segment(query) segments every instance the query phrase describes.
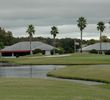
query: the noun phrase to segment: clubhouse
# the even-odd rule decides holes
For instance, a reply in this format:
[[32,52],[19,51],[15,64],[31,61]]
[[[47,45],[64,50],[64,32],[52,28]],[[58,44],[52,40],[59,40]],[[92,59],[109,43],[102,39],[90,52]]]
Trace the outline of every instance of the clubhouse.
[[[14,44],[15,45],[7,46],[3,49],[1,50],[0,51],[1,56],[21,56],[30,54],[30,42],[21,42]],[[54,47],[50,45],[40,42],[34,41],[35,42],[31,42],[31,50],[33,51],[37,49],[39,49],[45,52],[45,55],[50,55],[51,50],[55,48]]]
[[[90,45],[82,48],[82,51],[85,52],[90,52],[92,50],[97,50],[95,51],[100,52],[100,43],[96,43],[91,45]],[[110,51],[110,43],[106,42],[103,42],[102,45],[102,52],[105,53],[106,51]]]

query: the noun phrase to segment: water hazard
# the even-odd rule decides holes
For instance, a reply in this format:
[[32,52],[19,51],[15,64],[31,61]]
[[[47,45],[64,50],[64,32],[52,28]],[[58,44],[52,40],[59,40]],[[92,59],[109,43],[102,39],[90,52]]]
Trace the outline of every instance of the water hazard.
[[52,65],[38,65],[34,66],[28,65],[26,66],[10,66],[12,67],[8,66],[2,67],[1,65],[0,70],[0,77],[9,78],[47,78],[46,74],[50,71],[60,68],[63,68],[65,66],[62,66],[58,65],[60,66]]
[[23,66],[15,66],[11,64],[9,65],[5,63],[6,64],[2,64],[1,62],[0,67],[0,77],[3,78],[38,78],[47,79],[56,80],[65,81],[69,81],[82,84],[89,85],[99,85],[104,83],[99,82],[87,81],[81,80],[77,80],[71,79],[73,80],[69,79],[63,79],[55,78],[47,77],[47,73],[53,70],[60,69],[58,68],[63,68],[66,66],[56,65],[37,65],[33,66],[29,65]]

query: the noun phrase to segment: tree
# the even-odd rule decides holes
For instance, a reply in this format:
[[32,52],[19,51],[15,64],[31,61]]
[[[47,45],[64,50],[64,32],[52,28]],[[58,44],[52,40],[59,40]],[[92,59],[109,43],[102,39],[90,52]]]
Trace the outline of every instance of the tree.
[[0,50],[4,48],[4,45],[1,41],[0,44]]
[[108,23],[110,24],[110,20]]
[[64,38],[66,39],[60,39],[60,43],[59,47],[65,48],[64,49],[65,53],[73,53],[75,51],[74,48],[75,50],[74,45],[74,39],[68,38]]
[[31,40],[33,36],[34,33],[35,35],[35,30],[33,25],[31,23],[29,26],[28,24],[28,28],[26,32],[27,34],[28,32],[30,44],[30,55],[32,55],[32,51],[31,44]]
[[51,27],[51,32],[50,32],[52,36],[53,34],[53,45],[54,47],[53,54],[55,54],[55,40],[56,36],[59,32],[58,33],[58,28],[56,26],[52,26],[54,27]]
[[8,31],[6,35],[7,40],[6,45],[12,45],[14,40],[12,33],[13,32]]
[[85,18],[84,17],[80,17],[77,21],[78,22],[77,26],[79,27],[81,34],[81,45],[80,43],[81,47],[81,51],[80,51],[82,54],[82,35],[83,31],[87,24],[87,22]]
[[96,43],[97,41],[94,39],[89,39],[91,40],[87,40],[87,45],[91,45]]
[[8,46],[13,44],[15,42],[13,41],[14,39],[12,32],[8,31],[7,31],[3,28],[0,27],[0,41],[4,46]]
[[109,40],[109,38],[107,36],[103,35],[101,37],[101,41],[104,42],[108,42]]
[[97,30],[100,31],[100,53],[102,53],[102,43],[101,38],[103,30],[104,32],[105,27],[104,22],[100,21],[101,22],[98,22],[97,26]]

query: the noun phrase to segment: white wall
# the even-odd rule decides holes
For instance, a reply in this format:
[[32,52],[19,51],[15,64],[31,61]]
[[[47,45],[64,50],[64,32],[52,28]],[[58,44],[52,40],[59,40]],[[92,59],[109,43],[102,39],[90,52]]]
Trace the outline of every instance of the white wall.
[[46,50],[45,53],[45,55],[51,55],[50,50]]

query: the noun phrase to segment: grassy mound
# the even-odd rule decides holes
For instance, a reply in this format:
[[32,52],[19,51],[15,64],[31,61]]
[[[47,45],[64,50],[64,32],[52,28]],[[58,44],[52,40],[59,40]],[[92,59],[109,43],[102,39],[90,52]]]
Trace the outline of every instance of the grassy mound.
[[90,66],[84,65],[86,66],[82,65],[83,66],[79,65],[80,66],[73,65],[75,66],[69,66],[62,69],[56,70],[53,71],[48,73],[48,76],[58,77],[60,78],[73,79],[88,80],[101,82],[110,83],[110,66],[104,65],[106,66],[102,65],[104,66],[96,65],[88,65]]

